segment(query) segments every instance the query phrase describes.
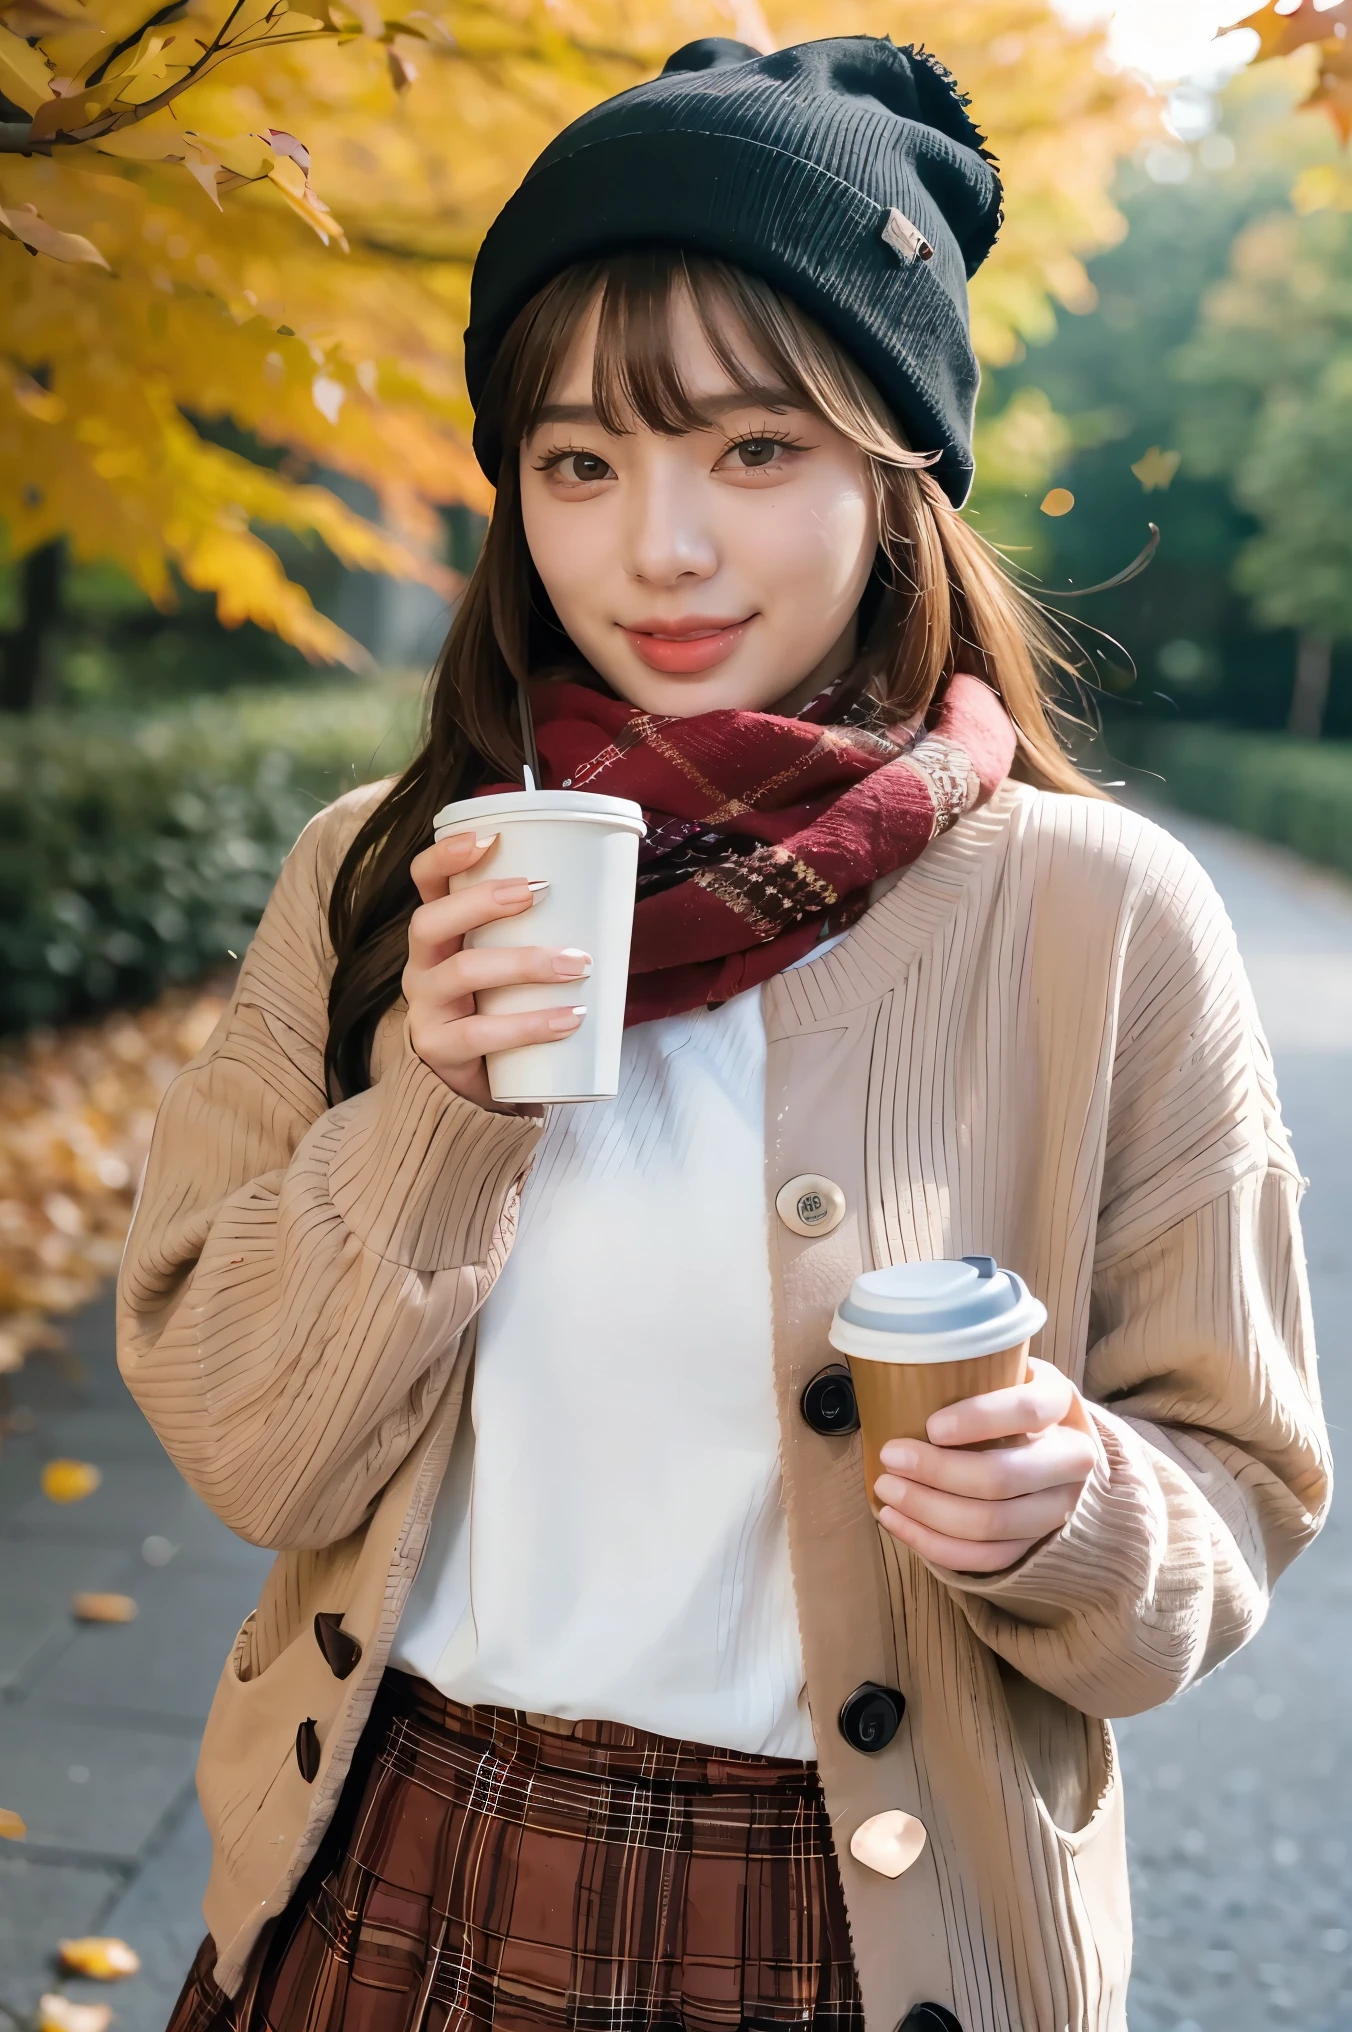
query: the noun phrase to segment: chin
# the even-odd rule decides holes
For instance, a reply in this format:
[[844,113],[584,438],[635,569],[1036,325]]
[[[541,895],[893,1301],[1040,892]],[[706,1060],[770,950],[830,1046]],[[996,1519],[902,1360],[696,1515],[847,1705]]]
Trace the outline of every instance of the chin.
[[688,717],[716,710],[758,711],[767,709],[787,688],[765,676],[757,677],[722,666],[701,673],[683,676],[658,673],[640,665],[638,669],[602,673],[615,691],[639,709],[659,716]]

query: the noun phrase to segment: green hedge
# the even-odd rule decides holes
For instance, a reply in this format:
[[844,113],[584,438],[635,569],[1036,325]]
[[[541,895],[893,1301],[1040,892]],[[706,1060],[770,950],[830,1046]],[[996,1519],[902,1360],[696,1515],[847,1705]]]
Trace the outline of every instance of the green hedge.
[[166,985],[199,977],[247,944],[285,854],[312,813],[346,789],[402,767],[416,738],[418,697],[410,688],[346,685],[279,692],[240,692],[143,719],[41,714],[30,719],[0,718],[0,1031],[12,1032],[150,1000]]
[[1352,874],[1352,743],[1301,741],[1285,735],[1248,733],[1218,726],[1115,722],[1106,730],[1108,750],[1134,768],[1156,772],[1163,780],[1159,786],[1138,782],[1176,807],[1286,846],[1308,859]]

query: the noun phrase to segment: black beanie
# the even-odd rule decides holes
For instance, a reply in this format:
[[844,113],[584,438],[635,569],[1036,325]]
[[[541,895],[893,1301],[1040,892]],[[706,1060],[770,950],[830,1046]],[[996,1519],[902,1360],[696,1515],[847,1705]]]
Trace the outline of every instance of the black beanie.
[[[964,502],[972,479],[971,431],[979,375],[970,340],[966,285],[994,242],[1002,214],[1000,179],[952,77],[925,52],[868,36],[819,40],[762,56],[743,44],[709,37],[677,51],[658,78],[621,93],[578,118],[544,151],[489,230],[475,264],[466,345],[467,389],[477,408],[489,369],[513,320],[534,294],[569,265],[662,244],[721,258],[780,289],[838,341],[891,405],[913,449],[941,451],[935,474],[955,504]],[[502,449],[485,421],[476,426],[474,444],[480,465],[496,484]]]

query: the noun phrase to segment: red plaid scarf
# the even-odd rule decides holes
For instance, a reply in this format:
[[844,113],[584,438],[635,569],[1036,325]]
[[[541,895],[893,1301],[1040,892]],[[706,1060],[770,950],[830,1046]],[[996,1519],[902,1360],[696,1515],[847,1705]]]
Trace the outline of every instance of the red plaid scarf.
[[544,789],[572,788],[625,798],[641,804],[649,831],[641,847],[626,1022],[633,1023],[723,1002],[783,970],[864,914],[873,881],[914,861],[935,836],[991,795],[1008,774],[1016,745],[1013,728],[995,692],[974,677],[952,676],[932,727],[887,729],[830,722],[849,679],[825,692],[796,719],[759,711],[721,710],[684,718],[652,716],[580,681],[540,680],[531,689]]

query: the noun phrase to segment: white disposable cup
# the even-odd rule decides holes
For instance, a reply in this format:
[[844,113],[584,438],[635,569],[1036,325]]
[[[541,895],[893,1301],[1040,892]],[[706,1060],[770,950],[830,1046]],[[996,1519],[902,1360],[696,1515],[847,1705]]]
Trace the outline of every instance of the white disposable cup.
[[573,791],[516,791],[463,800],[444,807],[433,820],[436,840],[460,832],[497,836],[488,853],[449,885],[452,892],[486,880],[546,880],[550,885],[529,911],[487,924],[467,934],[466,946],[498,949],[537,946],[579,948],[592,956],[592,973],[582,981],[513,984],[480,991],[475,1002],[484,1014],[513,1014],[549,1007],[585,1005],[587,1012],[577,1030],[559,1039],[486,1054],[491,1097],[502,1102],[562,1102],[611,1098],[617,1094],[636,886],[638,844],[646,829],[639,804],[624,799]]

